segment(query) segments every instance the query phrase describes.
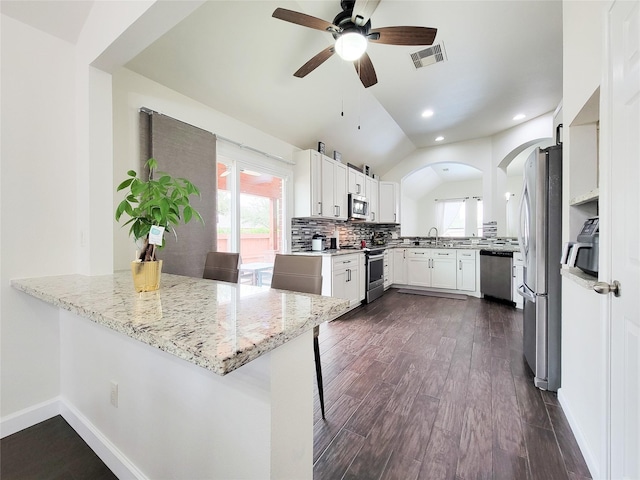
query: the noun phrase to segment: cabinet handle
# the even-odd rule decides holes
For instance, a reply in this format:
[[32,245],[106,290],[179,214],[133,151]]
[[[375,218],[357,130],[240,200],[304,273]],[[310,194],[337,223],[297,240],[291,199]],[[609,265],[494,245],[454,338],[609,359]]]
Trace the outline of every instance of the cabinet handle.
[[349,269],[347,269],[347,273],[348,277],[347,278],[347,282],[351,281],[351,270]]
[[322,202],[318,202],[318,214],[321,215],[322,213]]
[[397,219],[396,217],[397,215],[398,214],[394,213],[394,223],[396,223]]
[[357,192],[355,193],[360,194],[361,192],[361,186],[360,184],[356,184],[356,188]]
[[375,212],[371,212],[372,216],[372,221],[375,221]]
[[514,279],[516,276],[516,267],[515,264],[512,268],[512,275]]
[[419,255],[417,254],[423,255],[426,253],[424,252],[412,252],[416,255]]
[[459,260],[459,270],[462,270],[462,262],[463,261]]

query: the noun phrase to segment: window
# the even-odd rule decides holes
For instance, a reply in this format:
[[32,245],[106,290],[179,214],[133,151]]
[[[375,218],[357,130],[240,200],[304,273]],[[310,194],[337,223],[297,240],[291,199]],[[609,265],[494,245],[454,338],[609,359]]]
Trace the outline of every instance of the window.
[[483,210],[482,199],[475,197],[473,199],[463,198],[458,199],[440,200],[436,200],[436,217],[438,230],[443,237],[467,237],[477,235],[482,237],[483,229]]
[[272,263],[276,253],[281,253],[283,217],[282,205],[283,179],[273,175],[246,169],[240,169],[240,252],[243,263]]
[[270,165],[261,158],[257,158],[241,149],[219,144],[217,167],[218,176],[217,219],[217,251],[239,252],[241,257],[240,282],[268,286],[275,254],[284,252],[288,230],[285,224],[286,187],[290,172],[284,168],[280,168]]
[[439,235],[446,237],[465,237],[465,200],[439,200],[436,205],[436,209],[438,225],[438,230],[443,233]]

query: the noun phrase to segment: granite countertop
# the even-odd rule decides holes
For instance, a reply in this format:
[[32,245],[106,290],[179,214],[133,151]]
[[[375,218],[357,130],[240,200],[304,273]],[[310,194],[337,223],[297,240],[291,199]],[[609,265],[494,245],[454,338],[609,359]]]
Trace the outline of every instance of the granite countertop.
[[359,249],[326,249],[322,251],[304,251],[292,252],[292,254],[297,255],[322,256],[331,256],[352,254],[363,253],[365,252],[365,250]]
[[434,244],[421,243],[420,245],[415,245],[412,243],[408,244],[398,244],[386,247],[389,248],[410,248],[453,249],[464,249],[483,250],[496,251],[519,252],[520,249],[518,245],[505,244],[494,245],[490,244],[455,244],[450,247],[448,242],[445,246],[441,244],[437,246]]
[[325,321],[332,320],[347,310],[349,300],[245,285],[241,285],[167,274],[163,274],[160,289],[154,292],[138,293],[134,291],[131,273],[127,271],[103,276],[72,275],[12,280],[13,287],[35,297],[64,309],[221,375],[225,375],[265,353],[270,351]]

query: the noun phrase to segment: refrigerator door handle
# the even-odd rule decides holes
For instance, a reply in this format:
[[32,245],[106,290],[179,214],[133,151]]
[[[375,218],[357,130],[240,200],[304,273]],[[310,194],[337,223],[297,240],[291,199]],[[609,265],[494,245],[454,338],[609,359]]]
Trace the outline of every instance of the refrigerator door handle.
[[529,217],[530,213],[528,205],[529,199],[529,195],[526,182],[524,182],[523,191],[521,196],[519,208],[518,237],[521,252],[523,256],[523,260],[527,263],[527,256],[529,248],[528,242],[529,230],[528,222],[531,221]]
[[519,286],[517,290],[518,294],[533,303],[536,303],[536,298],[535,294],[524,284]]

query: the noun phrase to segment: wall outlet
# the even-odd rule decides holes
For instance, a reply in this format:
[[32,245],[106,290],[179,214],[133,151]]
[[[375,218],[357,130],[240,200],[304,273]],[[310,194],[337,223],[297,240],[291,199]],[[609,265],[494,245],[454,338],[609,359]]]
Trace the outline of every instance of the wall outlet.
[[118,406],[118,383],[114,381],[110,381],[110,402],[113,406],[117,408]]

